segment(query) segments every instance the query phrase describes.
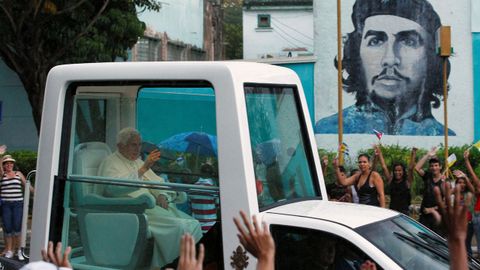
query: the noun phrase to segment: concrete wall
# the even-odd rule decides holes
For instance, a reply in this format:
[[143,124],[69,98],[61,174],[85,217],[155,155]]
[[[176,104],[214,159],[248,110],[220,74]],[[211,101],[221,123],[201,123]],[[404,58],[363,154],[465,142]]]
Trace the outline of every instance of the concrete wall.
[[472,32],[480,32],[480,1],[476,0],[471,0],[472,12],[471,10],[472,18]]
[[166,32],[170,39],[181,41],[185,43],[194,45],[200,48],[203,48],[203,0],[162,0],[162,9],[158,12],[146,11],[140,14],[139,15],[139,19],[147,24],[147,26],[158,32]]
[[[455,132],[457,136],[449,136],[449,145],[460,145],[471,143],[474,139],[474,107],[472,59],[471,8],[470,1],[458,1],[453,5],[450,1],[438,0],[429,0],[434,9],[438,14],[443,25],[450,25],[452,29],[452,45],[455,50],[455,55],[450,58],[451,68],[449,79],[450,90],[448,100],[448,108],[449,128]],[[315,50],[318,60],[315,71],[315,121],[337,113],[337,71],[334,66],[333,61],[337,54],[336,15],[336,1],[314,1],[314,17],[316,46]],[[441,144],[444,140],[443,136],[428,136],[412,134],[410,135],[394,135],[384,136],[382,140],[383,144],[398,144],[406,146],[420,146],[425,148]],[[363,148],[368,148],[373,143],[378,142],[376,136],[371,132],[366,131],[362,134],[346,134],[343,139],[354,151]],[[342,33],[344,37],[353,30],[351,18],[352,8],[355,0],[343,0],[342,5]],[[337,134],[316,134],[319,147],[335,150],[337,143]],[[354,105],[356,100],[354,95],[343,92],[344,99],[343,108]],[[441,124],[443,124],[443,101],[439,109],[432,109],[433,117]]]
[[[288,52],[283,50],[287,48],[305,48],[309,51],[300,53],[313,53],[313,17],[312,10],[305,9],[299,10],[292,10],[268,9],[266,8],[261,10],[243,10],[243,55],[244,59],[256,59],[268,54],[276,57],[287,56]],[[271,19],[271,28],[268,29],[258,28],[257,17],[260,14],[269,14]]]
[[0,124],[0,145],[6,144],[9,150],[37,150],[38,144],[38,140],[37,131],[34,124],[30,105],[25,91],[17,75],[6,66],[3,61],[0,60],[0,101],[2,101],[2,118]]

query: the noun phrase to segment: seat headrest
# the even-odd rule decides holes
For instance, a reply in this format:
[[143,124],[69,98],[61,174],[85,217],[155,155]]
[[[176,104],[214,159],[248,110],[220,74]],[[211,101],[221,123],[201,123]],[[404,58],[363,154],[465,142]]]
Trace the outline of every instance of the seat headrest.
[[76,174],[89,176],[93,176],[97,175],[97,170],[101,163],[105,158],[111,154],[111,150],[107,144],[102,142],[87,142],[79,144],[75,147],[74,154],[73,173]]

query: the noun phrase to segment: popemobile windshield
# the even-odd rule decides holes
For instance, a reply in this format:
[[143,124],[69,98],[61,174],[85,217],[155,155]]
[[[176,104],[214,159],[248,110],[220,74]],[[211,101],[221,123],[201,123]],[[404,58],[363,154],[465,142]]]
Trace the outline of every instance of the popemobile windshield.
[[[448,269],[448,250],[443,239],[408,217],[393,211],[369,206],[328,202],[316,144],[301,83],[297,75],[290,69],[266,64],[239,62],[132,62],[65,65],[53,68],[48,75],[39,143],[36,194],[34,202],[31,245],[31,260],[41,260],[40,252],[50,240],[72,246],[71,262],[75,269],[156,269],[176,266],[180,236],[187,231],[206,247],[205,269],[255,269],[255,258],[245,251],[238,240],[233,219],[241,209],[250,215],[255,214],[269,225],[277,247],[275,269],[356,269],[366,259],[374,261],[380,269]],[[151,162],[154,155],[160,155],[159,161]],[[479,266],[472,262],[472,270]]]

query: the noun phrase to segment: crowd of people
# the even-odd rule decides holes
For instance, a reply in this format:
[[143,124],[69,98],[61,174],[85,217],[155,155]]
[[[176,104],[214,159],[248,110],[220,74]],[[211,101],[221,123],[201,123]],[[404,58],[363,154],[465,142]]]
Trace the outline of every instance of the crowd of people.
[[[480,181],[470,161],[470,148],[464,152],[464,157],[467,173],[455,169],[451,174],[452,182],[436,155],[437,149],[433,148],[416,162],[417,148],[412,149],[408,166],[400,162],[393,161],[390,167],[386,162],[380,146],[374,146],[374,159],[363,153],[357,157],[358,167],[348,174],[335,158],[332,163],[336,182],[326,185],[330,200],[386,207],[384,179],[389,188],[390,200],[389,208],[408,215],[411,201],[411,188],[414,181],[414,172],[422,178],[424,187],[419,221],[423,224],[439,234],[447,237],[451,256],[451,265],[461,266],[467,263],[466,254],[472,254],[471,243],[473,236],[477,236],[477,251],[480,249]],[[175,250],[180,250],[177,269],[202,269],[205,250],[202,244],[197,243],[202,227],[212,224],[199,224],[197,220],[170,206],[171,201],[181,203],[186,195],[180,192],[158,191],[154,195],[150,190],[107,187],[103,192],[111,196],[134,193],[147,193],[155,196],[158,206],[146,212],[155,241],[163,241],[167,238],[171,239],[169,249],[156,252],[160,257],[155,260],[159,265],[166,261],[170,261],[177,256]],[[14,170],[16,161],[10,154],[1,157],[2,165],[0,169],[2,180],[0,187],[2,218],[2,223],[6,245],[3,255],[8,258],[16,256],[22,260],[22,255],[19,249],[23,202],[23,188],[26,182],[25,178],[20,171]],[[99,174],[104,176],[125,177],[132,177],[144,180],[163,180],[149,169],[160,157],[160,153],[155,150],[148,155],[145,161],[139,160],[140,134],[135,129],[124,129],[118,136],[117,151],[103,161],[99,169]],[[259,222],[254,215],[251,220],[242,210],[239,217],[234,219],[240,242],[248,252],[258,259],[257,269],[274,269],[275,261],[275,244],[267,225]],[[62,255],[61,243],[54,248],[53,243],[49,243],[47,251],[42,253],[45,260],[61,268],[71,268],[68,258],[71,249],[67,248]],[[155,220],[166,216],[171,223],[167,234],[164,229],[155,231],[156,224],[165,224],[165,220]],[[376,269],[375,263],[366,260],[360,269]],[[322,170],[327,178],[328,158],[322,157]],[[375,171],[376,163],[380,163],[381,170]],[[210,185],[210,181],[205,181],[198,185]],[[0,146],[0,155],[6,150]],[[38,269],[27,265],[25,269]],[[203,169],[207,175],[207,166]],[[40,266],[44,262],[35,262]],[[423,168],[428,162],[428,169]]]
[[[460,202],[466,206],[466,216],[468,223],[465,244],[468,254],[472,255],[471,243],[474,235],[477,240],[477,251],[480,251],[480,182],[470,162],[470,148],[464,152],[465,167],[467,168],[467,173],[460,170],[449,170],[444,168],[440,160],[437,156],[437,147],[433,148],[417,161],[417,148],[412,148],[408,165],[396,160],[389,166],[386,162],[380,146],[374,144],[374,157],[370,158],[367,154],[361,154],[357,157],[358,169],[354,169],[347,175],[345,168],[339,164],[338,159],[333,159],[334,181],[327,185],[327,192],[330,200],[334,201],[351,202],[382,207],[386,207],[385,193],[390,194],[389,208],[407,215],[412,211],[411,203],[412,199],[411,190],[415,173],[423,180],[423,190],[419,216],[419,222],[442,236],[446,235],[445,227],[441,225],[442,216],[434,190],[438,189],[442,198],[446,197],[446,187],[451,187],[455,190],[458,189]],[[327,174],[329,161],[325,155],[322,159],[322,169],[326,180],[333,176]],[[375,171],[377,163],[380,163],[381,170]],[[428,163],[427,169],[423,167]],[[385,182],[388,187],[383,187]]]

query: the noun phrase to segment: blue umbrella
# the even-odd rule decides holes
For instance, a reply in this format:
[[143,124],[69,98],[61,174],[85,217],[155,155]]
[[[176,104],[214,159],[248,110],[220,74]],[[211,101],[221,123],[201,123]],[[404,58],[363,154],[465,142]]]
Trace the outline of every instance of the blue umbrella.
[[279,139],[270,139],[272,140],[265,141],[256,145],[254,149],[254,156],[255,160],[259,163],[262,163],[268,166],[276,161],[277,161],[277,157],[280,155],[281,149],[281,144]]
[[203,156],[217,156],[217,140],[216,136],[212,135],[202,132],[185,132],[183,133],[177,134],[163,141],[159,145],[159,147],[179,152],[186,152]]

